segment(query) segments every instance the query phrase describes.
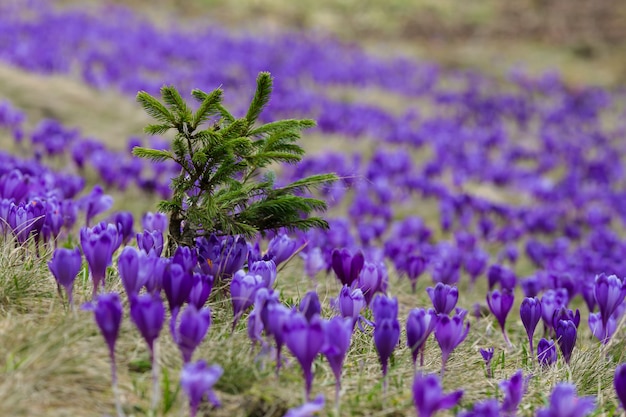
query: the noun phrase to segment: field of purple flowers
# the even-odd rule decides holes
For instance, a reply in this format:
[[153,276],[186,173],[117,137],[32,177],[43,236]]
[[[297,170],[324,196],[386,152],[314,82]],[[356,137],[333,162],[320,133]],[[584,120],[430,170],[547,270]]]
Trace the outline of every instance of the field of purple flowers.
[[[158,26],[127,10],[111,6],[100,10],[56,9],[41,0],[0,6],[0,76],[9,70],[27,74],[41,85],[62,81],[89,91],[92,102],[74,110],[81,120],[92,108],[102,112],[104,139],[60,119],[45,91],[29,91],[27,107],[21,90],[0,98],[0,234],[0,416],[200,416],[419,415],[583,417],[620,415],[626,398],[624,327],[626,286],[626,211],[624,90],[568,86],[555,71],[536,76],[512,69],[503,82],[472,71],[444,70],[435,64],[402,57],[383,58],[319,33],[276,33],[263,37],[196,24]],[[273,234],[265,238],[209,237],[166,256],[168,218],[156,212],[157,201],[171,196],[170,181],[181,169],[175,164],[138,159],[130,153],[137,145],[168,150],[171,136],[144,136],[135,95],[142,90],[156,96],[165,83],[183,91],[223,89],[225,103],[238,116],[246,113],[260,71],[269,71],[274,79],[274,95],[259,120],[264,123],[287,118],[313,118],[318,124],[301,138],[307,153],[301,164],[275,167],[279,185],[315,174],[334,172],[340,179],[315,195],[327,201],[329,230]]]

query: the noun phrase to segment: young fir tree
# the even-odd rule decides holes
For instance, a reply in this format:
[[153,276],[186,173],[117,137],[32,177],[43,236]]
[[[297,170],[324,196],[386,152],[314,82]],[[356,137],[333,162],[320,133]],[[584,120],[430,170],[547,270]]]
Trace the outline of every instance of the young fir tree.
[[336,180],[335,174],[320,174],[301,179],[282,187],[276,187],[274,173],[266,167],[276,162],[298,163],[305,152],[297,143],[303,129],[314,127],[315,121],[290,119],[257,125],[257,119],[271,97],[272,79],[269,73],[263,72],[258,75],[256,91],[245,117],[235,118],[222,104],[222,89],[217,89],[208,94],[198,89],[192,90],[192,96],[201,103],[194,113],[173,86],[162,86],[161,93],[164,104],[144,91],[138,92],[137,99],[146,111],[158,123],[149,125],[144,130],[150,134],[162,134],[171,129],[176,131],[170,150],[134,147],[134,155],[155,161],[174,160],[181,168],[180,175],[172,179],[171,186],[173,193],[171,199],[160,202],[158,209],[169,214],[169,250],[179,245],[193,246],[197,237],[212,234],[253,236],[266,231],[284,228],[288,230],[305,230],[315,227],[328,228],[327,222],[320,217],[310,216],[313,211],[324,211],[327,207],[325,202],[315,198],[302,196],[303,192]]

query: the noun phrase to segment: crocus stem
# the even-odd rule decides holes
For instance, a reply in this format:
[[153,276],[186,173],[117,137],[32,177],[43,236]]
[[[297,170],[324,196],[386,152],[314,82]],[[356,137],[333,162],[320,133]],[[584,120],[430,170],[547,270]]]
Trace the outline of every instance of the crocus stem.
[[117,374],[116,369],[115,356],[114,351],[111,351],[110,354],[111,367],[112,383],[112,389],[116,406],[116,409],[118,417],[123,417],[125,416],[122,408],[121,403],[120,395],[117,380]]
[[158,345],[155,343],[151,350],[152,374],[152,395],[151,410],[156,414],[157,409],[160,399],[159,370],[158,357]]
[[505,341],[509,347],[512,347],[512,343],[510,341],[504,328],[502,328],[502,333],[505,340]]
[[421,350],[420,348],[420,367],[422,367],[423,369],[424,363],[424,352],[425,346],[422,346]]
[[340,416],[340,390],[341,386],[339,380],[336,380],[335,389],[335,415],[338,417]]
[[533,338],[533,334],[529,335],[530,353],[531,358],[534,358]]

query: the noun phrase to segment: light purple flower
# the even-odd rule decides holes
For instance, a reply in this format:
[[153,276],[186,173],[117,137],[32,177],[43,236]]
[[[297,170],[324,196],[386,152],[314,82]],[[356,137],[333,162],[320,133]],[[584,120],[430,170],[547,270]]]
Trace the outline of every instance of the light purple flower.
[[217,382],[223,373],[223,369],[218,365],[208,366],[204,360],[200,360],[194,363],[186,363],[183,367],[181,374],[180,383],[183,390],[189,398],[190,408],[190,416],[195,417],[197,413],[200,404],[205,397],[215,407],[220,407],[220,402],[213,391],[213,387]]

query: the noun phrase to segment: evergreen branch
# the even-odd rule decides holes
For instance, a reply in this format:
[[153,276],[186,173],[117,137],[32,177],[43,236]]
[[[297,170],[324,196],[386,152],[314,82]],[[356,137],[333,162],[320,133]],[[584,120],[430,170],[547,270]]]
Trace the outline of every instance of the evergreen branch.
[[315,121],[308,119],[304,119],[300,120],[296,119],[287,119],[274,122],[267,123],[256,128],[250,131],[248,135],[255,137],[272,134],[273,133],[286,130],[293,131],[300,131],[304,129],[315,127],[316,125]]
[[154,162],[160,162],[164,161],[168,159],[174,159],[174,155],[170,152],[165,150],[159,150],[142,147],[134,147],[132,151],[133,155],[141,158],[145,158],[150,160]]
[[206,121],[210,117],[219,114],[219,110],[216,105],[221,103],[223,93],[221,89],[217,89],[208,94],[207,94],[199,90],[193,90],[192,93],[196,98],[201,92],[204,97],[199,107],[196,112],[193,116],[191,124],[194,130],[201,124]]
[[328,174],[318,174],[303,178],[294,182],[290,184],[277,189],[272,190],[272,193],[275,193],[279,195],[284,193],[288,193],[292,194],[304,191],[311,191],[312,189],[316,189],[324,185],[327,185],[337,180],[338,178],[333,172]]
[[142,106],[148,115],[164,124],[170,124],[173,128],[175,123],[175,119],[173,115],[169,112],[165,106],[145,91],[138,91],[136,98],[137,100]]
[[192,117],[192,113],[188,106],[182,98],[180,94],[174,86],[163,86],[160,91],[163,99],[169,108],[177,113],[179,117],[180,122],[190,122]]
[[272,80],[271,75],[267,72],[260,72],[257,78],[257,88],[253,99],[250,105],[245,118],[248,122],[247,127],[249,128],[253,126],[263,109],[269,101],[272,90]]
[[151,135],[161,135],[168,131],[169,130],[173,127],[169,124],[150,124],[144,128],[144,132]]
[[234,123],[236,119],[227,109],[220,104],[216,106],[222,118],[228,123]]

